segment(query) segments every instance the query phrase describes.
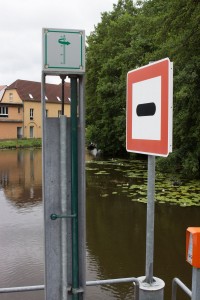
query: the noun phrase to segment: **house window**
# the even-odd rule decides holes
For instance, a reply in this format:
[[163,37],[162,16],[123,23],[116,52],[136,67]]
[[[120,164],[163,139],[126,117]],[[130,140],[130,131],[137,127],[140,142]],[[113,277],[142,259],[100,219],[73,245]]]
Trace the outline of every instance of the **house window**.
[[13,100],[13,93],[9,93],[9,101],[12,102]]
[[30,108],[30,120],[33,120],[34,110],[33,108]]
[[48,110],[46,110],[46,117],[48,117]]
[[23,134],[22,127],[17,127],[17,138],[22,138],[23,136]]
[[20,107],[18,107],[18,113],[20,113]]
[[62,113],[62,111],[60,110],[58,110],[58,117],[60,117]]
[[34,126],[30,126],[30,138],[33,138],[34,136]]
[[4,106],[1,106],[0,109],[0,117],[8,117],[8,107]]

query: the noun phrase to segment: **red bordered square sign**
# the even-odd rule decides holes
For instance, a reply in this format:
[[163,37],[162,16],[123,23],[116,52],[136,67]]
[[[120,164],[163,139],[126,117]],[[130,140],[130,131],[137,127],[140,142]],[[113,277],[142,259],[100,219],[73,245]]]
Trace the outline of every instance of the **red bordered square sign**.
[[172,108],[173,86],[173,65],[167,57],[166,59],[161,60],[131,71],[127,75],[127,93],[126,126],[126,147],[127,151],[131,152],[161,156],[167,156],[172,150]]

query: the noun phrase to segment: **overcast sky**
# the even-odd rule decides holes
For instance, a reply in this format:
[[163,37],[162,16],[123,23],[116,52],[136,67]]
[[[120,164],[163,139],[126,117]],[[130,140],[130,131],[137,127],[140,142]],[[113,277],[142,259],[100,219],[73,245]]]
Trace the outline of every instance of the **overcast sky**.
[[[78,29],[84,29],[87,37],[94,29],[94,25],[97,25],[101,20],[101,13],[107,11],[112,11],[113,7],[118,1],[116,0],[34,0],[1,0],[0,5],[0,85],[9,85],[17,79],[22,79],[36,81],[41,81],[42,59],[42,28]],[[48,77],[47,81],[51,82],[55,79]]]

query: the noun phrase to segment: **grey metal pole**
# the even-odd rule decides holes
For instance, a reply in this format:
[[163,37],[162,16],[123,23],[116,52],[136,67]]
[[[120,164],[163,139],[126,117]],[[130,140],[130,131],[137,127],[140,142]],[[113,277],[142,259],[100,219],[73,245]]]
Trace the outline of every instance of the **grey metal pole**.
[[[67,215],[67,164],[66,160],[67,148],[67,118],[61,114],[60,119],[60,178],[61,200],[61,214],[63,215]],[[62,300],[67,300],[67,246],[67,219],[62,217],[61,222],[61,270],[62,290],[61,292]]]
[[155,195],[155,156],[151,155],[148,155],[148,176],[147,207],[147,212],[146,235],[146,262],[145,275],[138,278],[140,283],[139,300],[164,300],[164,288],[165,284],[163,280],[159,278],[153,276],[154,249],[154,225],[155,203],[154,199]]
[[78,228],[78,145],[77,112],[77,76],[70,76],[71,82],[71,206],[72,214],[76,216],[72,220],[72,300],[79,300],[79,295],[75,293],[79,286],[79,261]]
[[78,207],[78,222],[79,242],[78,240],[79,248],[79,283],[80,287],[82,287],[84,292],[80,295],[79,299],[84,300],[86,297],[85,293],[86,279],[86,213],[85,196],[86,192],[85,175],[85,80],[84,76],[79,76],[79,101],[78,105],[79,113],[78,111],[79,119],[79,123],[78,146],[78,169],[79,167],[78,178],[79,185],[78,192],[78,196],[79,200]]
[[43,196],[44,218],[44,238],[45,260],[45,299],[52,300],[57,299],[62,300],[62,291],[61,287],[62,281],[62,268],[61,263],[62,257],[61,234],[61,221],[55,222],[51,217],[52,214],[61,215],[61,204],[60,200],[61,196],[60,177],[61,173],[60,166],[60,118],[49,118],[45,116],[45,75],[43,72],[42,81],[42,89],[41,87],[43,106],[43,136],[42,140],[43,144]]
[[190,289],[179,279],[178,278],[174,278],[172,282],[172,296],[171,300],[176,300],[177,288],[178,285],[190,298],[192,297],[192,293]]
[[153,281],[153,266],[154,258],[153,260],[154,252],[154,223],[155,205],[154,201],[155,193],[155,156],[149,155],[148,156],[148,187],[147,196],[148,200],[147,205],[147,213],[146,234],[146,269],[145,276],[146,274],[145,282],[149,283],[150,285]]
[[[41,80],[41,97],[42,113],[42,136],[44,136],[45,132],[45,123],[46,111],[45,94],[45,88],[46,80],[46,76],[43,71],[42,73]],[[44,141],[42,138],[42,151],[44,151]]]
[[200,298],[200,268],[197,268],[193,267],[192,278],[192,300],[199,300]]

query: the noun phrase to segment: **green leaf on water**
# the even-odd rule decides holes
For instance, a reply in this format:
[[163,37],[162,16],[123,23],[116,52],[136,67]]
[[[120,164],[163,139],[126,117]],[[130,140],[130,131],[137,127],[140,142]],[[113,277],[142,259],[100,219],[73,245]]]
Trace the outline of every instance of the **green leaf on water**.
[[110,195],[106,194],[102,194],[104,195],[101,195],[101,197],[108,197]]

